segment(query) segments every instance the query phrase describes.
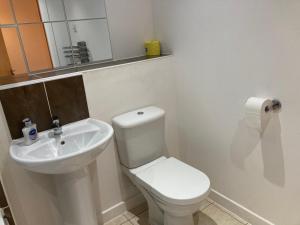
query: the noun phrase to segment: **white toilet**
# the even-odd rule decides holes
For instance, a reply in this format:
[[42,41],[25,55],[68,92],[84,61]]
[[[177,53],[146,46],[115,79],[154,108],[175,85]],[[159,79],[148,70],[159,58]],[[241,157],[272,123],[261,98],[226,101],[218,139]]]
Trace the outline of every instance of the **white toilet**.
[[112,119],[115,132],[117,145],[122,168],[125,173],[141,191],[145,197],[147,201],[149,209],[149,223],[152,225],[194,225],[193,214],[199,209],[201,201],[207,197],[210,189],[210,182],[208,177],[200,171],[172,157],[168,158],[162,155],[165,148],[164,129],[164,121],[165,113],[162,109],[152,106],[123,114]]

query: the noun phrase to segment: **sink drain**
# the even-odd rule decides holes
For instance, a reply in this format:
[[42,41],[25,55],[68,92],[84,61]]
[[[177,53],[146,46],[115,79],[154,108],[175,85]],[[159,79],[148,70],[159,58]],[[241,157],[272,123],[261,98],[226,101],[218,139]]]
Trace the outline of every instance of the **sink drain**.
[[60,144],[63,145],[65,144],[65,141],[61,141]]

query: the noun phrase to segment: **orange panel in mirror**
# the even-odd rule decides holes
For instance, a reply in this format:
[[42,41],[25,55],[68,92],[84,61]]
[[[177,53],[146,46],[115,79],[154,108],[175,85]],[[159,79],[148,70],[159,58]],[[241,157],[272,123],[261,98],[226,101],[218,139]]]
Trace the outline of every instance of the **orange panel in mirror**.
[[[1,31],[3,39],[2,45],[0,44],[2,49],[0,50],[5,57],[6,54],[6,60],[8,56],[10,66],[11,68],[11,73],[6,75],[11,75],[11,74],[15,75],[19,75],[27,73],[26,67],[19,40],[16,28],[1,28]],[[7,70],[8,62],[6,61],[6,69],[4,69],[4,65],[1,65],[3,70]]]
[[17,21],[17,23],[32,23],[41,22],[41,18],[38,4],[37,0],[12,0],[13,6],[15,13]]
[[0,24],[13,24],[15,23],[12,12],[9,0],[0,0]]
[[12,70],[6,47],[1,30],[0,31],[0,64],[0,76],[3,76],[12,75]]
[[44,70],[53,69],[53,67],[47,40],[44,27],[42,23],[40,24],[32,24],[20,25],[19,27],[24,48],[29,67],[30,71],[37,71]]

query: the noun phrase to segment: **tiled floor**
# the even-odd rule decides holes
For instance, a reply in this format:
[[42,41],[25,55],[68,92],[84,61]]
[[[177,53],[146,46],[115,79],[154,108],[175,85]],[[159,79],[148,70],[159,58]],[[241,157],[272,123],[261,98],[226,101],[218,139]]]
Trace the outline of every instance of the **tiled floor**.
[[[209,200],[204,200],[200,208],[199,212],[194,215],[195,225],[250,225],[250,224],[233,214],[221,206],[208,199]],[[115,218],[108,222],[104,225],[148,225],[148,215],[146,203],[140,206]]]

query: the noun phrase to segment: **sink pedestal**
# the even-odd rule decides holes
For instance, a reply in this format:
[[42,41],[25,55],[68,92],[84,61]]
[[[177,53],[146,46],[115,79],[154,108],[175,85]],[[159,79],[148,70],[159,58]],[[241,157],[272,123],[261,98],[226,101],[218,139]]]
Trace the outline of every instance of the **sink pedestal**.
[[65,174],[59,174],[55,175],[55,179],[57,191],[57,195],[60,207],[61,212],[64,220],[64,225],[98,225],[97,220],[95,204],[92,196],[91,181],[89,172],[87,168],[83,168],[74,172]]
[[63,133],[60,137],[54,136],[52,130],[40,132],[38,141],[29,146],[25,146],[23,138],[12,141],[10,148],[10,155],[14,161],[24,168],[34,172],[54,175],[57,189],[57,195],[63,220],[63,225],[97,225],[96,208],[93,199],[91,178],[87,166],[96,160],[97,156],[101,154],[106,148],[112,138],[113,133],[113,129],[109,123],[89,118],[84,120],[79,121],[62,126]]

